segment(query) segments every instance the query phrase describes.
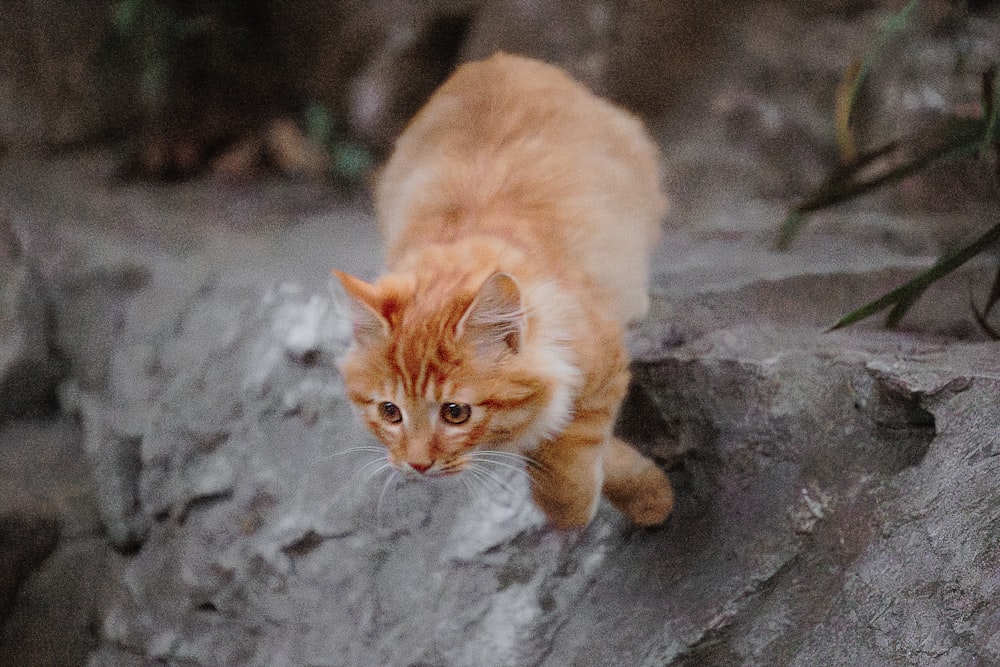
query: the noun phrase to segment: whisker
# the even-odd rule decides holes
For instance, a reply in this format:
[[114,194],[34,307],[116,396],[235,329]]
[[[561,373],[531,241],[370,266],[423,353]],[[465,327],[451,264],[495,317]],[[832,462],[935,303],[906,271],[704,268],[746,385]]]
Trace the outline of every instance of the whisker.
[[393,468],[382,488],[377,501],[375,511],[377,517],[381,517],[382,504],[387,492],[390,487],[397,479],[399,475],[398,471]]
[[392,465],[389,461],[387,456],[384,456],[368,462],[361,466],[340,484],[340,494],[347,493],[350,489],[365,486],[372,480],[386,470],[392,469]]
[[473,452],[479,454],[493,455],[503,457],[508,457],[526,460],[530,460],[531,457],[520,453],[497,449],[478,449]]
[[473,472],[471,475],[459,475],[458,478],[469,497],[471,501],[480,501],[485,499],[488,497],[482,487],[478,487],[474,484],[481,481]]
[[470,500],[474,500],[474,498],[469,487],[469,481],[467,477],[463,475],[459,475],[458,480],[465,491],[468,496],[469,494]]
[[480,456],[477,452],[475,456],[471,457],[473,460],[488,464],[489,466],[513,470],[518,474],[529,479],[537,479],[538,481],[551,480],[553,476],[547,467],[531,466],[521,466],[504,460],[500,460],[486,456]]
[[[300,481],[311,480],[314,475],[323,474],[328,476],[330,485],[339,487],[343,493],[358,482],[359,477],[374,466],[377,468],[364,478],[365,483],[380,471],[389,462],[384,449],[380,452],[384,455],[372,460],[368,461],[359,466],[345,478],[338,474],[331,474],[331,470],[319,465],[313,465],[301,474]],[[309,485],[300,484],[298,488],[302,489]]]
[[[472,459],[494,466],[515,470],[532,481],[532,492],[548,497],[554,497],[547,484],[556,478],[549,466],[523,455],[492,450],[474,451]],[[519,460],[525,463],[526,469],[503,460],[498,460],[490,456],[500,454],[501,459],[505,457]]]
[[549,466],[531,457],[517,453],[498,450],[478,450],[471,453],[471,455],[478,458],[498,460],[501,459],[511,459],[522,462],[527,468],[531,468],[539,472],[549,472]]
[[[324,468],[323,464],[337,457],[344,455],[358,453],[364,453],[381,454],[377,460],[383,460],[387,459],[385,447],[372,445],[354,447],[320,456],[310,462],[310,469],[303,473],[306,479],[310,478],[314,475],[328,472],[328,469]],[[347,480],[349,482],[353,480],[353,476]]]
[[379,461],[380,465],[367,474],[364,479],[364,483],[367,483],[386,470],[394,470],[392,464],[387,460]]
[[375,466],[374,470],[365,475],[364,482],[367,483],[383,470],[391,467],[391,464],[386,456],[365,463],[352,474],[350,480],[352,480],[360,475],[366,470]]
[[[354,508],[349,511],[364,511],[364,505],[370,507],[370,503],[362,503],[363,494],[356,493],[357,489],[365,486],[376,477],[384,472],[393,468],[386,454],[376,459],[365,462],[345,478],[335,478],[330,480],[330,490],[333,494],[323,493],[324,502],[347,509]],[[309,491],[310,485],[300,484],[295,493],[303,498],[307,495],[312,496],[313,492]],[[313,469],[304,473],[307,475],[314,474],[322,470]],[[385,450],[381,449],[381,453],[385,454]]]
[[[502,473],[506,471],[511,471],[521,478],[526,479],[530,481],[531,477],[526,471],[515,466],[491,461],[489,466],[480,466],[484,474],[488,474],[491,479],[503,479]],[[504,487],[507,491],[512,491],[510,484],[505,482]]]
[[373,445],[367,445],[348,448],[343,450],[324,455],[317,459],[316,462],[321,462],[345,455],[360,452],[367,452],[384,453],[386,448]]
[[491,482],[482,472],[479,466],[471,463],[465,469],[464,473],[468,473],[468,478],[478,484],[480,489],[487,495],[483,496],[487,498],[492,490]]
[[497,482],[484,475],[481,470],[469,468],[470,479],[475,481],[476,487],[476,498],[479,502],[475,504],[481,512],[485,506],[488,506],[495,502],[499,493],[508,493],[507,489],[501,487],[499,491],[497,489]]
[[473,464],[469,466],[469,470],[480,476],[482,480],[491,482],[502,490],[508,494],[513,494],[513,490],[510,486],[503,478],[484,467]]
[[472,460],[478,463],[486,463],[492,466],[514,471],[522,475],[528,475],[527,471],[521,466],[502,461],[495,460],[483,457],[477,457]]

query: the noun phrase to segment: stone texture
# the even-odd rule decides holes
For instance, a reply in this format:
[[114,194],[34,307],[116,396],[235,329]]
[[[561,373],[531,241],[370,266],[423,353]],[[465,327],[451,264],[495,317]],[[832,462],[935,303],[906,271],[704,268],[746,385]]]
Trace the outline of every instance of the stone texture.
[[28,574],[40,564],[55,548],[58,538],[58,524],[50,508],[45,507],[44,501],[32,495],[28,490],[10,483],[4,491],[0,508],[0,622],[5,621],[13,606],[19,588],[27,578]]
[[[678,350],[669,359],[641,365],[640,378],[671,424],[709,434],[710,446],[694,449],[692,457],[710,471],[722,461],[726,472],[713,495],[731,514],[724,526],[738,516],[753,534],[751,545],[775,539],[789,548],[781,565],[755,579],[734,610],[727,610],[713,627],[684,651],[678,664],[911,664],[974,664],[996,661],[995,632],[955,632],[950,627],[987,627],[991,620],[990,600],[1000,584],[990,526],[998,507],[985,491],[998,463],[988,457],[998,441],[996,344],[939,347],[903,336],[828,334],[755,326],[718,331]],[[955,609],[942,588],[968,576],[977,582],[966,607]],[[958,412],[977,425],[958,436],[945,425]],[[943,517],[971,514],[971,525],[942,527]],[[891,609],[897,624],[880,624],[876,611]],[[779,505],[761,505],[760,495]],[[790,446],[772,449],[780,441]]]
[[[639,351],[630,417],[653,423],[621,425],[626,432],[646,430],[653,452],[669,462],[679,494],[676,514],[664,529],[636,532],[606,505],[587,531],[563,534],[550,531],[526,498],[523,479],[499,469],[484,486],[396,484],[377,468],[376,454],[344,451],[369,441],[351,417],[331,362],[343,345],[347,325],[326,297],[285,287],[268,296],[244,339],[180,378],[159,398],[143,442],[142,507],[155,519],[141,551],[126,564],[122,589],[104,622],[107,643],[92,664],[119,664],[127,655],[200,664],[638,664],[850,664],[853,659],[900,665],[932,659],[955,665],[1000,659],[990,601],[997,593],[995,522],[998,506],[990,491],[998,466],[996,343],[966,343],[868,331],[820,335],[814,326],[745,322]],[[673,328],[656,328],[672,337],[689,323],[676,317]],[[908,552],[929,536],[935,538],[918,553]]]
[[44,286],[35,269],[23,254],[20,241],[8,219],[0,217],[0,423],[14,417],[44,409],[45,402],[50,402],[63,367],[51,348],[50,322]]
[[0,575],[4,623],[0,627],[0,665],[29,665],[41,667],[83,664],[89,651],[97,646],[101,599],[106,586],[109,548],[102,532],[94,497],[95,491],[84,456],[79,431],[69,419],[50,416],[44,419],[20,419],[0,427],[0,570],[5,575],[16,573],[15,592],[8,588],[9,578]]

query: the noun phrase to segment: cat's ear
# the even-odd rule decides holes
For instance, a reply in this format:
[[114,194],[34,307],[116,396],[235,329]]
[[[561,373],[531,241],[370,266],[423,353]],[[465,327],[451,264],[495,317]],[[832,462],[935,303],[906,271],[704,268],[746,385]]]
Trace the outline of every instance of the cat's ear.
[[348,298],[353,328],[354,339],[362,346],[375,340],[387,338],[389,333],[389,324],[380,312],[380,298],[374,286],[360,279],[337,270],[333,270],[332,274],[338,278]]
[[483,351],[497,353],[508,352],[519,353],[522,346],[526,319],[520,288],[515,279],[507,273],[497,272],[488,277],[484,282],[459,322],[456,333],[459,338],[467,336]]

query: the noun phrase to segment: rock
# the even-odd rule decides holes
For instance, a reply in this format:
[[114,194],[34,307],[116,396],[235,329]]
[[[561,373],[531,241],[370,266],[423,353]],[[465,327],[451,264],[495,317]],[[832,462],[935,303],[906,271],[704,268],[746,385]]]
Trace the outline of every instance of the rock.
[[139,478],[141,471],[141,437],[127,432],[114,423],[115,413],[98,396],[83,394],[76,398],[72,407],[68,405],[80,421],[83,432],[84,449],[96,484],[98,507],[108,540],[119,550],[128,551],[137,548],[146,536],[149,520],[142,510],[139,498]]
[[[162,294],[133,296],[130,303],[122,302],[120,296],[112,295],[111,303],[122,308],[122,327],[138,335],[118,339],[105,370],[107,374],[102,384],[88,389],[74,382],[63,386],[63,408],[79,417],[83,430],[85,447],[97,485],[99,510],[111,543],[120,550],[129,551],[138,547],[146,537],[152,514],[142,492],[144,465],[156,456],[157,440],[149,435],[157,426],[157,399],[163,387],[178,382],[188,373],[194,372],[215,354],[235,343],[231,338],[241,335],[231,319],[241,317],[244,298],[239,290],[233,293],[204,284],[203,289],[192,287],[195,293],[192,302]],[[160,335],[142,336],[143,325],[135,320],[147,318],[146,309],[137,305],[146,298],[156,303],[167,321],[173,316],[172,327],[182,334],[178,339],[164,340]],[[218,486],[226,472],[208,468],[196,486],[204,494]],[[219,434],[209,429],[199,433],[208,446]],[[223,423],[231,416],[226,413],[216,416]]]
[[89,652],[96,647],[103,593],[110,565],[107,540],[102,536],[94,497],[93,484],[83,457],[80,432],[69,418],[43,420],[20,419],[0,428],[0,538],[0,570],[18,573],[16,597],[7,597],[7,576],[0,576],[4,611],[0,616],[0,665],[83,665]]
[[[587,664],[834,664],[843,647],[833,630],[852,633],[854,656],[893,665],[897,655],[930,650],[959,664],[971,658],[998,659],[989,601],[996,592],[996,541],[972,525],[993,525],[998,505],[988,488],[997,473],[996,395],[1000,367],[984,363],[994,343],[939,344],[918,337],[865,331],[818,336],[813,326],[733,325],[640,355],[627,422],[648,417],[649,424],[623,424],[623,431],[688,442],[685,451],[657,452],[670,460],[678,497],[676,513],[665,528],[637,532],[605,504],[591,528],[571,535],[552,532],[528,500],[523,477],[499,471],[482,487],[395,484],[379,470],[377,454],[349,450],[371,442],[352,416],[332,361],[343,346],[348,326],[326,298],[287,288],[272,294],[239,343],[174,385],[159,401],[143,441],[142,506],[153,518],[147,542],[125,565],[124,584],[105,621],[106,642],[92,664],[116,664],[128,655],[205,664],[573,664],[586,659]],[[878,605],[909,600],[916,618],[934,618],[935,627],[977,627],[981,633],[939,632],[928,649],[925,623],[907,625],[898,613],[869,626]],[[949,536],[910,565],[900,550],[931,526]],[[947,585],[918,588],[931,571],[942,573]],[[869,574],[892,563],[899,575],[878,580]],[[962,512],[962,522],[941,525],[952,512]],[[962,553],[952,566],[946,561],[952,547]]]
[[98,630],[100,626],[105,587],[111,578],[109,571],[111,560],[108,543],[102,536],[92,535],[83,539],[66,540],[61,538],[57,547],[22,586],[17,601],[7,622],[0,630],[0,663],[7,665],[65,665],[86,664],[89,654],[99,646]]
[[37,273],[22,254],[20,241],[8,221],[0,217],[0,423],[17,416],[51,410],[56,383],[64,369],[51,348],[48,302],[42,283]]
[[59,530],[58,520],[51,505],[22,487],[11,482],[5,483],[0,495],[0,627],[5,622],[12,608],[18,591],[33,570],[39,567],[54,549],[58,540]]
[[[1000,576],[992,564],[1000,552],[994,536],[998,503],[986,489],[997,470],[997,367],[992,344],[936,347],[917,340],[881,334],[832,334],[819,338],[806,330],[796,339],[782,331],[780,347],[775,345],[775,331],[752,327],[717,332],[667,361],[644,367],[641,374],[669,418],[702,420],[711,414],[715,446],[694,453],[694,460],[724,458],[737,467],[737,488],[719,488],[740,495],[722,504],[749,521],[758,540],[767,540],[768,526],[786,524],[784,537],[795,545],[787,562],[746,591],[736,610],[729,610],[671,664],[813,665],[818,664],[910,664],[903,656],[915,656],[916,664],[972,664],[997,660],[995,618],[989,601],[1000,587]],[[785,510],[776,514],[759,514],[755,487],[785,496]],[[775,441],[793,444],[779,453],[770,448]],[[803,365],[809,371],[789,373],[790,367]],[[727,380],[713,387],[711,377]]]

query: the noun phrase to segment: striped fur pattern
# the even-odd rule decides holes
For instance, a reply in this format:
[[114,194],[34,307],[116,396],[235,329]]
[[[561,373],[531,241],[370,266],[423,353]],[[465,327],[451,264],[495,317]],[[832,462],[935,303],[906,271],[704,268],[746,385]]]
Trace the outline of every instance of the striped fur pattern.
[[351,303],[355,342],[340,365],[351,399],[395,468],[416,477],[458,473],[485,459],[503,465],[519,459],[531,480],[533,499],[556,527],[579,527],[591,521],[601,492],[637,524],[660,524],[671,512],[673,496],[667,477],[647,458],[612,435],[612,427],[629,381],[628,356],[623,340],[624,326],[643,317],[648,306],[648,250],[658,239],[666,202],[660,190],[658,151],[636,118],[587,91],[555,66],[500,53],[487,60],[460,67],[411,122],[381,174],[376,193],[377,214],[386,244],[387,273],[372,284],[335,270]]

